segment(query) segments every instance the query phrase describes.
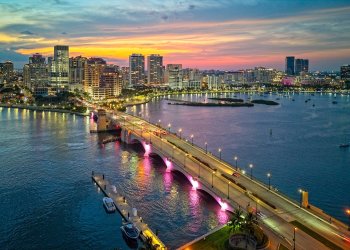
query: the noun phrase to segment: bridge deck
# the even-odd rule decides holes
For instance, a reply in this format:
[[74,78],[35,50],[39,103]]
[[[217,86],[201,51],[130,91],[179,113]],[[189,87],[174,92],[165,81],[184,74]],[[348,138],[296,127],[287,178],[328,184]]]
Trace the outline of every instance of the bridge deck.
[[[112,119],[118,120],[121,127],[134,134],[142,141],[152,141],[152,145],[161,150],[164,155],[176,162],[181,162],[185,167],[198,172],[199,181],[208,183],[212,182],[213,175],[215,182],[215,188],[224,193],[230,193],[230,199],[227,199],[231,204],[233,200],[240,201],[242,208],[246,207],[246,204],[255,203],[257,208],[259,202],[259,212],[261,209],[268,218],[264,220],[270,229],[276,229],[285,239],[292,240],[294,227],[290,222],[296,220],[300,221],[316,232],[343,248],[350,249],[350,237],[345,224],[339,222],[335,224],[335,218],[330,224],[329,215],[317,213],[310,209],[300,208],[298,203],[274,190],[269,190],[268,186],[244,174],[239,170],[241,177],[235,178],[231,176],[233,172],[236,172],[235,167],[225,162],[194,144],[189,142],[165,129],[134,116],[119,112],[112,115]],[[298,239],[297,246],[302,249],[306,246],[310,249],[324,249],[325,246],[317,240],[298,230],[297,235]],[[230,176],[230,180],[223,181],[220,177],[225,175]],[[244,186],[245,193],[240,190]],[[216,172],[212,175],[213,169]],[[235,180],[230,182],[231,178]]]
[[92,172],[92,179],[99,187],[104,194],[108,197],[112,198],[117,208],[125,221],[132,222],[141,232],[140,237],[144,242],[150,237],[152,238],[152,242],[154,249],[167,249],[165,245],[158,237],[148,226],[139,215],[133,217],[132,208],[128,203],[126,198],[115,191],[114,186],[110,184],[108,180],[106,180],[104,174],[99,174]]

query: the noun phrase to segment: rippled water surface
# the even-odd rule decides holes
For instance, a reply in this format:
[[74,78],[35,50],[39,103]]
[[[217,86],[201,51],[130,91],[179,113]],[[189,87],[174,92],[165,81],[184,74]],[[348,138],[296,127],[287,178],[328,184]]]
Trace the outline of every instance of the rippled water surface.
[[107,214],[102,206],[102,195],[91,182],[91,170],[103,172],[125,195],[130,203],[136,207],[139,213],[153,230],[158,230],[160,238],[172,249],[181,245],[205,233],[216,226],[227,221],[228,215],[210,198],[193,190],[183,176],[166,172],[162,162],[144,157],[141,148],[129,147],[118,142],[100,146],[99,142],[105,135],[89,134],[89,119],[67,114],[0,108],[0,222],[0,249],[112,249],[116,248],[129,249],[120,232],[121,218],[119,214]]
[[[350,97],[346,96],[326,94],[277,94],[251,95],[246,94],[198,95],[187,95],[169,96],[170,99],[179,99],[193,101],[210,102],[209,97],[226,97],[247,99],[266,99],[278,102],[279,106],[269,106],[258,104],[251,108],[243,107],[238,108],[230,107],[195,107],[175,105],[168,105],[171,101],[158,99],[150,103],[135,107],[128,108],[128,112],[142,117],[156,123],[161,122],[162,126],[166,127],[170,124],[171,131],[175,132],[182,128],[182,136],[190,140],[193,133],[194,143],[204,148],[207,141],[209,150],[214,154],[218,155],[218,148],[222,148],[222,159],[235,165],[234,156],[238,156],[238,165],[249,172],[248,164],[253,163],[253,175],[263,182],[268,183],[267,173],[271,173],[271,184],[279,190],[298,201],[300,188],[309,192],[309,201],[330,214],[346,222],[345,209],[350,206],[350,194],[349,190],[350,178],[350,148],[339,148],[339,144],[350,141]],[[333,104],[334,100],[338,104]]]

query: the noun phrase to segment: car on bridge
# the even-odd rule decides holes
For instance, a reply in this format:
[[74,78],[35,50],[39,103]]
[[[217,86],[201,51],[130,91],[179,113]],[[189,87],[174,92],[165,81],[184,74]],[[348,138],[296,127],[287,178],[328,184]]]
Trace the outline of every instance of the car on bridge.
[[232,176],[237,177],[237,178],[241,176],[240,175],[238,172],[233,172]]

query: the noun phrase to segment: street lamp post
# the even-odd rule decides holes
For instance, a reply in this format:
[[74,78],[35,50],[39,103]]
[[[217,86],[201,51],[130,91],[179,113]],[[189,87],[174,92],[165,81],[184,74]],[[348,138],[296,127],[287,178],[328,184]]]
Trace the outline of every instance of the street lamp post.
[[193,146],[193,139],[194,135],[192,133],[191,136],[190,135],[191,138],[191,142]]
[[302,200],[303,192],[305,192],[301,189],[299,189],[300,197],[300,209],[302,206]]
[[168,130],[170,134],[171,125],[170,122],[168,125]]
[[270,182],[271,176],[271,174],[269,173],[267,173],[268,181],[268,185],[270,191],[271,188]]
[[161,120],[159,118],[158,122],[158,126],[161,127]]
[[213,189],[213,177],[215,173],[215,171],[213,171],[212,174],[212,185],[211,185]]
[[182,139],[182,133],[181,135],[182,131],[182,128],[181,128],[178,130],[180,139]]
[[236,170],[238,170],[238,166],[237,163],[238,157],[236,156],[234,157]]
[[200,178],[200,167],[201,167],[199,163],[198,165],[198,178]]
[[249,172],[251,172],[250,177],[252,181],[253,177],[253,164],[249,164],[249,167],[251,171]]
[[206,141],[205,144],[205,151],[207,155],[207,147],[208,143]]
[[228,184],[227,188],[228,186],[228,192],[227,199],[229,199],[229,186],[231,182],[229,180]]
[[294,226],[293,237],[293,250],[297,249],[295,248],[296,246],[296,232],[297,228],[295,227]]
[[222,152],[221,148],[218,149],[219,154],[219,158],[221,161],[221,150]]
[[350,209],[347,209],[346,212],[349,218],[348,231],[350,231]]

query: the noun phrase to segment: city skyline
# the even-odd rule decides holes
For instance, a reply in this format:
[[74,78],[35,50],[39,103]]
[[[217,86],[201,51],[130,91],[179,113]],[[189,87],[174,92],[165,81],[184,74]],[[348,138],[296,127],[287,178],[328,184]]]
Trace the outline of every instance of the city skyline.
[[167,2],[153,1],[140,5],[135,1],[111,1],[94,5],[94,1],[76,1],[72,3],[60,0],[46,1],[37,0],[30,3],[23,1],[10,2],[1,0],[0,51],[0,61],[12,60],[18,69],[28,61],[28,57],[35,53],[40,53],[47,57],[52,55],[52,47],[57,44],[65,44],[70,46],[70,56],[101,57],[112,63],[124,66],[128,65],[129,54],[138,53],[145,55],[158,54],[164,56],[164,64],[181,64],[187,68],[234,70],[264,66],[283,70],[285,56],[293,55],[297,58],[309,58],[311,66],[310,70],[339,70],[340,66],[350,62],[350,48],[347,42],[350,37],[350,19],[347,15],[350,9],[350,4],[346,1],[314,1],[310,4],[303,1],[280,1],[276,3],[261,0],[241,1],[195,1]]

